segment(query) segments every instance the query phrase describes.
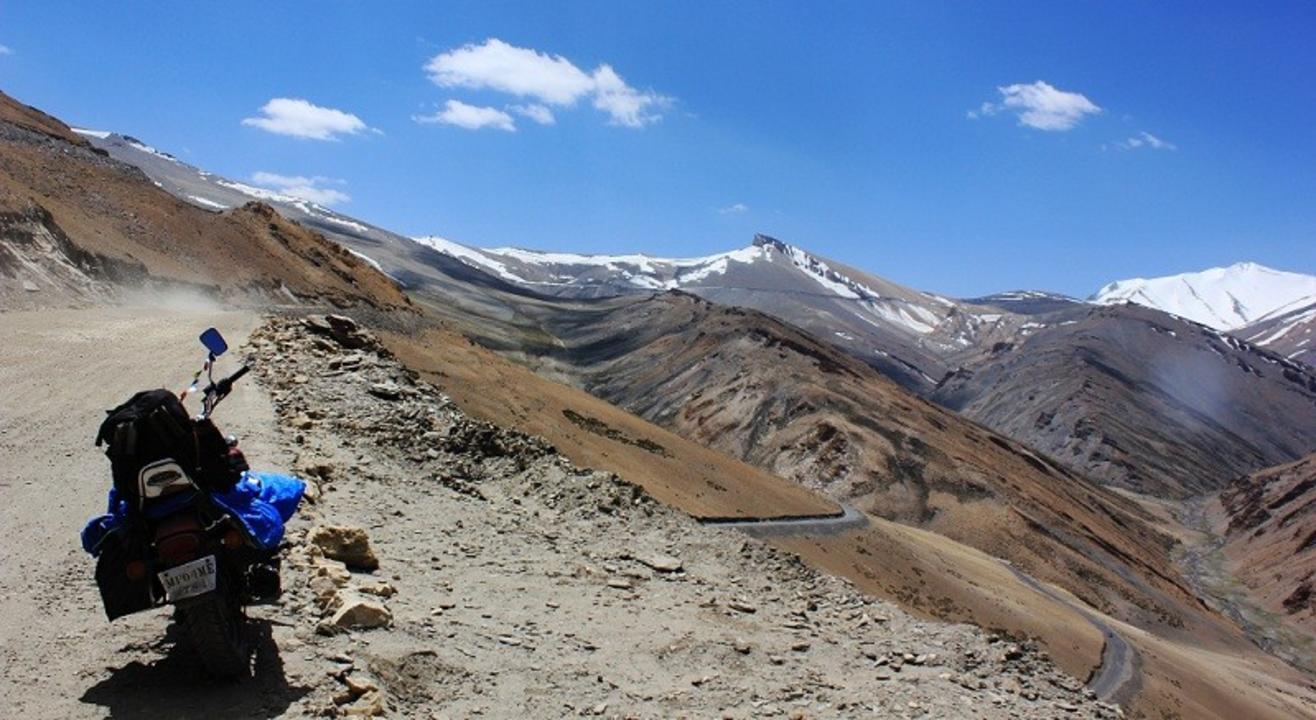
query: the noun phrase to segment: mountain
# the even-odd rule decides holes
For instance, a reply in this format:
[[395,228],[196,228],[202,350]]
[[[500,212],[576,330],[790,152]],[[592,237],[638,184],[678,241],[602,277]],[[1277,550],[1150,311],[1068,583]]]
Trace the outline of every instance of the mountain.
[[1220,530],[1226,541],[1224,551],[1231,570],[1263,608],[1316,636],[1316,455],[1310,455],[1299,461],[1239,477],[1220,493]]
[[1234,331],[1236,335],[1291,359],[1301,361],[1310,365],[1316,365],[1316,303],[1316,297],[1307,297],[1276,309],[1256,321]]
[[495,299],[501,291],[518,297],[537,295],[419,242],[298,197],[261,188],[201,170],[130,136],[107,131],[75,129],[77,137],[110,158],[133,167],[149,178],[149,182],[187,206],[220,217],[253,201],[276,209],[280,215],[333,241],[333,245],[350,251],[360,263],[381,271],[406,290],[412,299],[431,299],[430,309],[442,313],[503,316],[515,310]]
[[750,247],[709,257],[675,260],[642,256],[590,256],[508,249],[477,250],[432,237],[420,240],[521,287],[592,301],[679,289],[720,304],[756,309],[793,325],[864,362],[909,389],[1056,457],[1066,467],[1124,488],[1173,498],[1216,489],[1237,475],[1296,458],[1316,447],[1316,416],[1309,369],[1228,336],[1150,308],[1095,305],[1055,293],[1016,291],[959,301],[918,292],[818,257],[761,234]]
[[912,289],[819,256],[761,233],[747,247],[702,258],[670,259],[640,255],[585,255],[532,251],[513,248],[473,249],[430,238],[419,239],[511,282],[557,297],[592,298],[645,294],[679,289],[723,305],[753,308],[782,319],[832,343],[915,391],[929,390],[950,368],[945,358],[977,342],[978,329],[998,317],[999,312]]
[[1100,304],[1133,303],[1157,309],[1221,330],[1235,330],[1304,298],[1309,302],[1316,301],[1316,276],[1274,270],[1251,262],[1242,262],[1226,267],[1149,279],[1138,278],[1110,283],[1097,292],[1090,300]]
[[1082,306],[1046,317],[1044,326],[1017,342],[1000,344],[979,362],[952,373],[929,398],[1046,453],[1104,483],[1162,497],[1182,497],[1218,489],[1238,475],[1298,458],[1316,448],[1316,371],[1227,334],[1158,311],[1132,305]]
[[107,156],[57,120],[0,93],[0,229],[6,242],[0,246],[0,296],[9,308],[105,298],[128,287],[191,292],[234,300],[251,299],[266,303],[329,303],[340,306],[364,304],[380,308],[408,308],[412,303],[392,281],[337,244],[280,216],[269,206],[254,201],[218,214],[182,202],[152,183],[138,168]]
[[[1268,372],[1265,361],[1237,360],[1260,374],[1228,373],[1219,397],[1250,392],[1238,411],[1222,411],[1197,389],[1217,384],[1212,357],[1248,354],[1227,338],[1191,330],[1145,338],[1159,350],[1139,355],[1137,361],[1120,357],[1115,337],[1143,337],[1147,319],[1135,311],[1098,315],[1105,330],[1094,335],[1073,328],[1094,306],[1065,296],[1034,291],[1016,291],[962,301],[916,291],[820,257],[763,234],[745,248],[699,258],[666,259],[640,255],[583,255],[522,250],[471,248],[436,236],[409,238],[310,202],[213,175],[125,135],[83,130],[81,137],[111,156],[141,167],[155,183],[202,210],[260,200],[355,252],[403,284],[428,311],[465,329],[487,346],[527,361],[551,355],[565,328],[606,308],[637,301],[668,290],[681,290],[720,304],[752,308],[784,321],[854,357],[916,393],[956,409],[1006,435],[1054,455],[1066,467],[1123,487],[1175,496],[1217,488],[1236,475],[1294,459],[1311,450],[1307,406],[1290,400],[1283,368]],[[1259,403],[1276,396],[1289,424],[1271,437]],[[1166,358],[1183,355],[1194,361],[1174,364],[1172,391],[1166,391]],[[1034,356],[1021,349],[1040,333],[1051,350]],[[1173,318],[1162,314],[1156,322],[1171,328]],[[560,378],[580,382],[571,371]],[[1119,367],[1118,379],[1106,370]]]

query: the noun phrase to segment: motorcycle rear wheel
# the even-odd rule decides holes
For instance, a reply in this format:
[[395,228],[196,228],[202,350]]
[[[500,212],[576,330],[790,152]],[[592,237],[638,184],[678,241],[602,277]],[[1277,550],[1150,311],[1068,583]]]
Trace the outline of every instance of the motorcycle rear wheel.
[[247,621],[240,604],[235,598],[227,598],[222,592],[213,592],[204,596],[188,600],[178,606],[177,611],[185,635],[208,672],[216,678],[234,680],[250,677],[252,654],[247,631]]

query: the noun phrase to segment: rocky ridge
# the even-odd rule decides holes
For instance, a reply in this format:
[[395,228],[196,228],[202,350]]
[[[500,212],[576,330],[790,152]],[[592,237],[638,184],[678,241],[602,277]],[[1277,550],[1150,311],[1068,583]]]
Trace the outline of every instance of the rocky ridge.
[[[921,621],[802,565],[797,559],[730,530],[708,528],[660,504],[616,475],[576,468],[542,440],[469,419],[433,386],[420,382],[349,319],[275,319],[253,335],[249,349],[292,444],[301,451],[296,468],[311,481],[305,515],[293,528],[283,610],[296,618],[295,643],[323,660],[325,672],[301,701],[306,713],[510,717],[580,715],[608,716],[841,717],[885,711],[903,717],[1114,717],[1118,711],[1090,700],[1079,681],[1061,673],[1028,642],[991,635],[972,627]],[[346,619],[342,609],[361,602],[379,607],[365,623]]]

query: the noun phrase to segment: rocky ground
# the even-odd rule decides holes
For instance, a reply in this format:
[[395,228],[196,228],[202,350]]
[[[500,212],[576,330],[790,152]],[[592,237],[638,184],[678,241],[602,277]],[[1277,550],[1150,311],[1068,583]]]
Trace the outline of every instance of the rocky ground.
[[294,653],[315,669],[288,679],[299,691],[284,713],[316,715],[386,714],[410,717],[549,717],[583,715],[614,717],[1114,717],[1118,711],[1091,700],[1078,680],[1062,674],[1032,646],[970,627],[917,620],[734,530],[705,527],[661,505],[616,476],[574,467],[544,442],[467,418],[435,387],[418,382],[368,335],[344,320],[276,319],[254,333],[247,348],[312,489],[301,517],[293,524],[282,606],[264,611],[284,654]]

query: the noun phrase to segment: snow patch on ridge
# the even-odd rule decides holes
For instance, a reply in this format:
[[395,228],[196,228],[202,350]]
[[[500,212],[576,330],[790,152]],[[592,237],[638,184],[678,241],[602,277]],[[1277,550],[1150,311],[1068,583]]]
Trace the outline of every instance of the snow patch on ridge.
[[[486,256],[492,256],[524,265],[540,267],[595,268],[607,270],[627,284],[639,288],[653,290],[670,290],[687,286],[727,272],[733,263],[750,264],[765,256],[760,248],[752,246],[729,252],[695,258],[663,258],[640,254],[614,255],[593,255],[570,253],[537,251],[511,247],[492,248],[480,251],[487,262],[494,262]],[[507,278],[521,283],[542,284],[517,275],[503,263],[497,263],[508,273]],[[555,275],[569,285],[574,278],[575,274]]]
[[203,206],[219,210],[224,210],[229,209],[229,206],[223,204],[206,198],[194,195],[187,195],[188,199]]
[[320,214],[316,216],[324,221],[350,229],[359,233],[368,233],[370,228],[360,223],[344,219],[337,216],[326,214]]
[[230,180],[217,178],[212,182],[216,184],[258,199],[273,202],[294,206],[303,212],[325,218],[329,217],[329,212],[326,208],[300,198]]
[[492,271],[504,279],[516,282],[526,282],[508,270],[505,265],[489,258],[479,251],[435,235],[410,238],[419,244],[449,255],[478,268]]

